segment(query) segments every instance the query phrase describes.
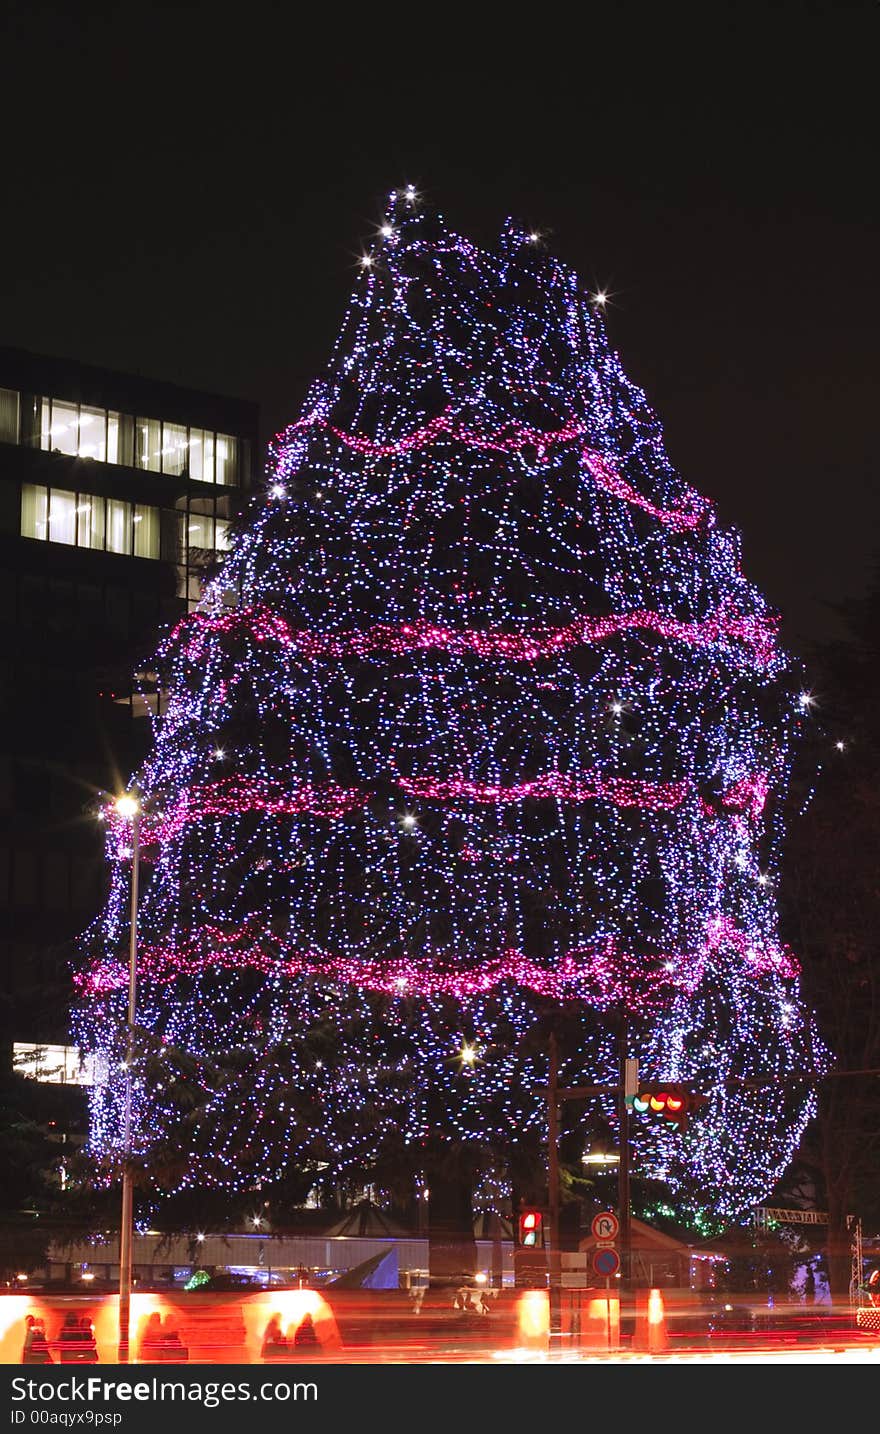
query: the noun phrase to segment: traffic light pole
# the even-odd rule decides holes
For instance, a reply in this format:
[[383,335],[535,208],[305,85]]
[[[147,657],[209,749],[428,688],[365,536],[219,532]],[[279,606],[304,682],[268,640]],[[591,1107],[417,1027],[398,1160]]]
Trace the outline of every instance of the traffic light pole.
[[630,1169],[630,1145],[627,1067],[627,1020],[625,1009],[621,1017],[618,1052],[619,1062],[619,1080],[617,1088],[617,1110],[619,1135],[618,1188],[619,1245],[621,1266],[621,1287],[627,1289],[631,1281],[631,1246]]
[[561,1304],[560,1194],[559,1163],[559,1102],[569,1099],[583,1099],[598,1095],[615,1095],[618,1100],[618,1110],[622,1109],[619,1176],[621,1251],[629,1252],[630,1213],[629,1208],[629,1146],[628,1109],[626,1105],[626,1031],[624,1025],[620,1046],[620,1079],[617,1085],[600,1084],[563,1088],[558,1085],[558,1050],[555,1034],[549,1036],[547,1097],[548,1105],[548,1200],[547,1259],[550,1351],[560,1348],[562,1331]]

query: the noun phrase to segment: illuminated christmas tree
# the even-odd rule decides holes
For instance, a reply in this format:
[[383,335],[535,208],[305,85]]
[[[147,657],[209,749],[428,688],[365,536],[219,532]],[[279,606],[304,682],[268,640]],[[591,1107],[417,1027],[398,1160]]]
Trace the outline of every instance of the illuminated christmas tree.
[[[316,1162],[337,1173],[368,1171],[392,1151],[419,1171],[420,1153],[437,1134],[502,1176],[525,1141],[537,1149],[545,1136],[547,1049],[532,1037],[549,1009],[577,1011],[580,1033],[561,1070],[562,1083],[618,1082],[620,1012],[642,1073],[689,1082],[712,1098],[685,1136],[656,1129],[640,1139],[639,1164],[678,1190],[680,1207],[734,1216],[773,1187],[815,1107],[812,1086],[793,1083],[827,1061],[799,995],[797,960],[779,939],[775,893],[791,754],[808,706],[765,601],[741,572],[739,539],[669,464],[659,422],[609,346],[599,300],[531,234],[507,223],[496,253],[475,248],[405,190],[395,194],[360,277],[326,374],[271,449],[266,484],[199,608],[169,633],[156,658],[167,700],[152,754],[131,785],[140,793],[146,882],[139,918],[138,1057],[134,1072],[134,1148],[177,1151],[176,1185],[244,1189]],[[92,1093],[90,1149],[97,1158],[118,1158],[123,1118],[130,853],[125,825],[108,818],[111,896],[85,939],[75,1026],[80,1045],[104,1058],[107,1077]]]

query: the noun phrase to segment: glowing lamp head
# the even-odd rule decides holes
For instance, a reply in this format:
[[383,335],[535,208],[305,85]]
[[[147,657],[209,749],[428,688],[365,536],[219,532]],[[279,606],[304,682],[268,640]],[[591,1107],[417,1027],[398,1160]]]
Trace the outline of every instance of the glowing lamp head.
[[476,1048],[468,1043],[464,1043],[459,1054],[463,1064],[468,1066],[473,1065],[476,1059]]
[[134,795],[127,793],[118,797],[114,805],[117,814],[127,820],[131,820],[140,813],[140,803]]
[[607,293],[604,291],[598,291],[594,297],[596,304],[603,308],[607,301]]

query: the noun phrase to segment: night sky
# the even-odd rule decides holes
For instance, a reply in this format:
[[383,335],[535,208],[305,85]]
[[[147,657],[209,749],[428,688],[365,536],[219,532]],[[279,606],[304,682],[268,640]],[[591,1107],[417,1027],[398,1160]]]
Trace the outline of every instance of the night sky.
[[880,555],[876,442],[880,327],[877,78],[880,9],[875,3],[481,6],[342,7],[103,4],[55,6],[6,0],[0,36],[3,218],[0,227],[0,342],[255,399],[262,407],[265,436],[295,417],[310,378],[322,370],[388,190],[410,182],[461,232],[489,244],[508,214],[542,231],[558,256],[612,296],[607,312],[612,340],[663,421],[671,460],[744,534],[745,569],[782,612],[785,635],[795,648],[839,631],[832,605],[866,590]]

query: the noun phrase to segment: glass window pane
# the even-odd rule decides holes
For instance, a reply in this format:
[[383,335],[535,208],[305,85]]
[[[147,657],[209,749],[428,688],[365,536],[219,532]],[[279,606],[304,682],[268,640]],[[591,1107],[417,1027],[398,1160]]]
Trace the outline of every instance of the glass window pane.
[[48,491],[45,486],[39,485],[23,484],[21,492],[21,536],[46,540],[48,535]]
[[215,544],[217,552],[224,552],[229,551],[231,544],[229,531],[230,527],[229,520],[217,518],[216,523],[216,531]]
[[131,504],[120,500],[108,499],[106,506],[107,550],[116,553],[129,554],[131,550]]
[[130,415],[111,412],[108,416],[108,462],[123,466],[134,467],[134,451],[135,419]]
[[40,445],[43,450],[47,451],[51,448],[50,429],[50,421],[51,401],[48,397],[35,398],[35,409],[38,408],[39,427],[40,431]]
[[159,516],[160,540],[160,556],[164,561],[172,563],[180,563],[184,561],[183,513],[167,510],[161,510]]
[[15,391],[0,388],[0,441],[16,444],[19,440],[19,393]]
[[238,439],[228,435],[218,434],[216,452],[216,483],[228,486],[237,486],[239,477],[238,448]]
[[213,481],[213,473],[205,473],[206,452],[205,443],[205,435],[201,429],[189,429],[189,476],[196,481]]
[[190,514],[188,520],[188,544],[191,553],[193,549],[208,552],[213,551],[213,518],[206,515]]
[[72,455],[76,455],[78,447],[78,422],[77,405],[52,399],[48,446],[51,451]]
[[78,524],[77,539],[78,545],[98,549],[104,549],[105,523],[105,498],[95,495],[80,494],[77,506]]
[[154,507],[142,505],[135,505],[133,520],[134,528],[134,555],[146,558],[159,558],[159,510]]
[[49,540],[53,542],[74,545],[76,541],[77,502],[75,493],[51,489],[49,501]]
[[162,436],[162,471],[169,474],[182,475],[187,469],[187,430],[185,426],[164,422]]
[[81,406],[79,418],[79,456],[106,463],[107,457],[106,424],[107,416],[105,410]]
[[155,471],[161,471],[161,421],[153,419],[137,418],[136,424],[135,467]]

